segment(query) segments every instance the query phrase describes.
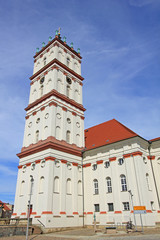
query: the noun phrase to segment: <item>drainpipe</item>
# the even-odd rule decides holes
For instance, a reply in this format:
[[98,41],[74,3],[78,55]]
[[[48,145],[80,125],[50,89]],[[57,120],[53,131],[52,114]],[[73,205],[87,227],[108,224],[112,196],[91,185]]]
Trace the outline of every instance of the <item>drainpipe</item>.
[[82,150],[82,158],[81,162],[82,172],[82,202],[83,216],[83,229],[84,227],[84,178],[83,165],[83,156],[84,150]]
[[151,146],[152,142],[150,141],[147,142],[149,143],[148,148],[149,155],[151,166],[152,172],[154,181],[156,192],[158,202],[159,208],[160,210],[160,200],[158,192],[158,190],[156,182],[155,175],[153,167],[153,164],[151,158]]

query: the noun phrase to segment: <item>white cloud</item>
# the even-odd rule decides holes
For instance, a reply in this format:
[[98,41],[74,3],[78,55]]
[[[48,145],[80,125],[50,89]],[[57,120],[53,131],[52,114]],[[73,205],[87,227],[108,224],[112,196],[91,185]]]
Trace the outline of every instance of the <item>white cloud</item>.
[[142,7],[149,4],[156,3],[160,0],[129,0],[130,5],[137,7]]

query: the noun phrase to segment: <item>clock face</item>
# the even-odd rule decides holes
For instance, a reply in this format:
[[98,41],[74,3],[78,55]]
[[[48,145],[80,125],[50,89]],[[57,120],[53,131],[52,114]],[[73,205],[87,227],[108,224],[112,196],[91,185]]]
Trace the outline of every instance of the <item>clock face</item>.
[[66,79],[68,84],[71,84],[72,82],[73,81],[69,78]]

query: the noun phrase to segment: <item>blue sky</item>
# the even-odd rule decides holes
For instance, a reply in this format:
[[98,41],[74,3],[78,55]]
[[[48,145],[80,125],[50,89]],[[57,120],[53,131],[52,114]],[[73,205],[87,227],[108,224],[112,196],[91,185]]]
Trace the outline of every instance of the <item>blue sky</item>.
[[32,74],[33,68],[33,56],[37,47],[41,47],[43,41],[47,43],[49,35],[54,37],[56,28],[61,27],[61,35],[67,37],[67,43],[69,44],[73,41],[75,50],[80,46],[82,58],[82,75],[85,79],[84,84],[83,95],[84,105],[87,110],[85,114],[85,129],[105,121],[115,118],[134,131],[143,137],[147,139],[155,138],[160,136],[160,99],[159,95],[160,87],[160,0],[62,0],[9,0],[1,2],[0,15],[0,51],[1,61],[0,70],[1,74],[0,87],[1,91],[0,98],[0,178],[1,185],[0,192],[0,200],[13,203],[16,185],[18,158],[15,154],[19,152],[22,146],[25,118],[25,113],[24,109],[28,104],[30,82],[29,78]]

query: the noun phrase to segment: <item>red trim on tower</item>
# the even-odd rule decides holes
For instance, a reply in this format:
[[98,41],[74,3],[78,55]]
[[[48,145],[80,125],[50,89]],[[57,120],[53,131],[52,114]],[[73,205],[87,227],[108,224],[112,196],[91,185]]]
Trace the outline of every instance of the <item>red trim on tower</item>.
[[136,152],[131,153],[132,156],[138,156],[138,155],[142,156],[142,152],[138,151]]
[[81,116],[81,119],[84,120],[86,118],[83,116]]
[[17,213],[12,213],[12,216],[17,216]]
[[38,213],[36,212],[32,212],[31,215],[36,215]]
[[44,95],[43,96],[32,103],[28,105],[25,109],[25,111],[27,111],[34,107],[48,98],[52,96],[56,96],[58,98],[65,101],[65,102],[70,104],[75,107],[83,111],[87,110],[82,106],[84,105],[79,104],[73,100],[68,98],[64,95],[53,89],[53,90],[48,93]]
[[87,212],[87,214],[93,214],[93,212]]
[[107,214],[107,212],[105,211],[101,211],[100,214]]
[[116,211],[113,213],[117,214],[121,214],[123,212],[121,211]]
[[147,213],[152,213],[152,211],[150,210],[146,210]]
[[62,106],[62,110],[67,112],[67,108],[63,107]]
[[30,166],[32,164],[30,163],[26,163],[26,166]]
[[115,161],[116,159],[116,157],[113,157],[109,158],[109,161]]
[[33,218],[41,218],[41,216],[36,216]]
[[44,106],[39,110],[44,111],[45,110],[45,106]]
[[57,103],[56,103],[52,101],[52,102],[49,103],[49,106],[53,106],[57,107]]
[[160,210],[158,210],[157,213],[160,213]]
[[88,164],[84,164],[83,166],[84,167],[82,168],[87,167],[91,166],[91,163],[86,163]]
[[53,43],[54,43],[54,46],[59,46],[59,44],[57,42],[61,43],[62,45],[74,54],[81,59],[82,59],[82,58],[79,53],[78,53],[67,45],[66,42],[64,42],[58,38],[56,36],[52,41],[48,42],[48,44],[44,47],[37,53],[35,54],[34,58],[35,58],[39,55]]
[[42,214],[53,214],[53,212],[51,211],[43,211]]
[[150,160],[155,160],[155,156],[148,156],[146,157]]
[[65,211],[61,211],[60,214],[63,215],[67,213]]
[[51,156],[49,156],[44,158],[46,159],[44,160],[49,161],[55,161],[56,158]]
[[33,112],[32,116],[33,114],[33,116],[37,114],[36,110],[35,112]]
[[72,112],[72,115],[74,116],[78,115],[74,112]]
[[103,162],[103,160],[99,160],[98,162],[97,160],[97,164],[102,164]]
[[130,152],[129,154],[124,154],[123,157],[126,158],[131,157],[131,156]]
[[73,215],[78,215],[78,212],[73,212]]
[[59,61],[55,58],[53,60],[43,67],[38,71],[30,77],[30,80],[32,80],[48,68],[53,64],[54,64],[54,63],[58,65],[73,75],[79,79],[83,81],[84,79],[83,77],[75,72],[71,69],[69,68],[65,65]]
[[41,162],[41,160],[36,160],[35,163],[37,164]]
[[26,116],[25,118],[26,120],[29,119],[29,116]]
[[35,144],[32,144],[28,147],[24,147],[22,148],[20,153],[19,153],[16,155],[20,158],[24,158],[22,157],[28,156],[35,153],[40,152],[49,148],[57,150],[64,152],[69,153],[76,156],[82,156],[82,149],[84,148],[80,148],[73,144],[69,144],[62,140],[60,141],[55,138],[51,136],[46,139],[47,140],[42,140]]
[[47,75],[48,73],[48,71],[44,72],[44,75]]
[[20,165],[19,164],[18,169],[21,169],[22,167],[22,165]]
[[26,213],[24,212],[22,212],[21,215],[26,215]]
[[72,162],[73,167],[74,166],[78,166],[78,163],[76,163]]
[[61,164],[62,163],[66,164],[67,162],[67,160],[61,160]]

